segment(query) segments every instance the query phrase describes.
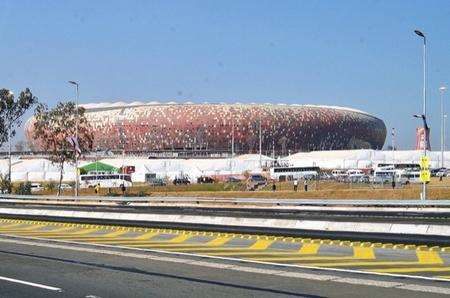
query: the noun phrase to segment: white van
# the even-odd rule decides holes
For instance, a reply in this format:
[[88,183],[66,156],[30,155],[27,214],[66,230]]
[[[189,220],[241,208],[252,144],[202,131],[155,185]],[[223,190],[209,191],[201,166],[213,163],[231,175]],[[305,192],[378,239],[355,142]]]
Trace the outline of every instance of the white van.
[[44,190],[43,185],[42,187],[41,183],[31,183],[31,192],[38,192]]
[[400,180],[403,184],[416,183],[422,183],[422,181],[420,179],[420,171],[407,171],[409,172],[405,172],[400,175]]

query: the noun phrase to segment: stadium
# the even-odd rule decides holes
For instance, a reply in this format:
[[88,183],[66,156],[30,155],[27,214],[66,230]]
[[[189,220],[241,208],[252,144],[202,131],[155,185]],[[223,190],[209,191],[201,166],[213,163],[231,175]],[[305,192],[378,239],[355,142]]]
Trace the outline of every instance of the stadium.
[[[379,149],[383,147],[386,135],[386,128],[383,121],[365,112],[348,108],[328,106],[271,104],[213,104],[209,103],[197,104],[189,102],[181,104],[172,102],[166,103],[151,102],[147,103],[137,102],[129,103],[117,102],[85,104],[86,116],[94,134],[94,149],[132,152],[167,151],[185,151],[230,152],[232,147],[236,153],[254,153],[259,151],[261,141],[261,151],[266,154],[273,153],[280,155],[303,151],[358,149]],[[27,140],[31,148],[40,149],[33,132],[32,121],[28,121],[26,127]]]

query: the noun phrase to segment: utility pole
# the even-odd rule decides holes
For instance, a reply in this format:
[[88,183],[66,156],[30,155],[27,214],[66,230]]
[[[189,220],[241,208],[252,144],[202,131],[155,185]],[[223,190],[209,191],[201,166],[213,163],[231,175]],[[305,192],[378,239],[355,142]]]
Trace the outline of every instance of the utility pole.
[[440,100],[441,118],[440,116],[441,124],[441,168],[444,168],[444,137],[445,139],[444,132],[444,92],[445,92],[447,88],[445,86],[441,86],[439,89],[440,93]]
[[[425,158],[427,156],[428,136],[428,128],[426,124],[427,111],[426,108],[426,37],[424,33],[418,30],[415,30],[414,33],[423,39],[423,53],[422,57],[423,69],[423,110],[422,114],[424,130],[424,139],[423,154]],[[422,200],[426,200],[427,198],[427,188],[426,183],[427,182],[423,181],[422,186]]]
[[391,144],[392,150],[392,159],[394,167],[395,167],[395,128],[392,128],[391,136],[392,136]]
[[260,111],[259,118],[259,161],[260,167],[262,170],[262,120],[261,113]]

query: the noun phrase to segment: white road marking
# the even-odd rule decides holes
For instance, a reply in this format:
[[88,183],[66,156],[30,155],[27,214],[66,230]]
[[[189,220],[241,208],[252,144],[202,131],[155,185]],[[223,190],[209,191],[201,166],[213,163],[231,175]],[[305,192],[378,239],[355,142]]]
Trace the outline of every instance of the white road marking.
[[[281,267],[289,267],[301,269],[313,269],[322,271],[354,273],[377,276],[407,278],[420,280],[441,281],[448,282],[448,279],[418,276],[382,273],[341,269],[305,266],[289,264],[269,263],[250,260],[185,253],[174,252],[137,248],[100,244],[92,244],[75,242],[63,240],[57,240],[45,239],[45,243],[36,241],[42,241],[43,239],[32,237],[15,236],[0,234],[1,235],[9,238],[0,238],[0,242],[7,242],[28,245],[71,250],[76,251],[105,254],[167,262],[195,265],[206,267],[248,272],[312,280],[336,282],[350,284],[366,286],[371,286],[409,290],[429,293],[450,294],[450,287],[445,287],[425,286],[421,285],[397,282],[380,281],[368,279],[350,278],[343,277],[336,275],[326,275],[322,274],[293,272],[281,270],[259,269],[254,267],[198,261],[173,257],[169,257],[150,255],[145,255],[141,253],[115,251],[107,250],[106,248],[123,249],[132,251],[149,252],[171,255],[197,257],[230,261],[234,261],[242,263],[265,265],[273,265]],[[73,245],[93,246],[94,248],[75,246],[68,246]],[[105,248],[100,250],[96,247],[101,247]],[[24,240],[14,240],[16,239],[26,239]],[[58,243],[53,245],[51,242]]]
[[0,280],[2,280],[20,284],[26,285],[39,288],[46,289],[48,290],[61,292],[63,290],[60,288],[54,287],[36,283],[30,282],[25,281],[11,278],[0,276]]

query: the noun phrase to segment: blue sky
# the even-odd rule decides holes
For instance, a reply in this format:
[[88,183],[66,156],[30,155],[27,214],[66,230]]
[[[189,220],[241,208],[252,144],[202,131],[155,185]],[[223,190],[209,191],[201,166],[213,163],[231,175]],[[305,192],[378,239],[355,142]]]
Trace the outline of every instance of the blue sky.
[[[421,41],[412,31],[418,27],[427,33],[429,45],[428,106],[432,132],[432,145],[436,150],[439,145],[439,86],[450,83],[450,1],[212,1],[14,1],[2,0],[0,4],[0,54],[1,60],[0,85],[16,92],[28,86],[43,101],[53,106],[59,100],[73,99],[73,88],[67,84],[67,79],[80,81],[81,102],[124,100],[194,101],[261,102],[338,105],[361,109],[384,119],[387,128],[396,127],[400,149],[410,149],[414,146],[415,127],[420,124],[412,115],[421,111],[422,70],[421,57],[422,52]],[[450,115],[450,92],[446,95],[447,111]]]

